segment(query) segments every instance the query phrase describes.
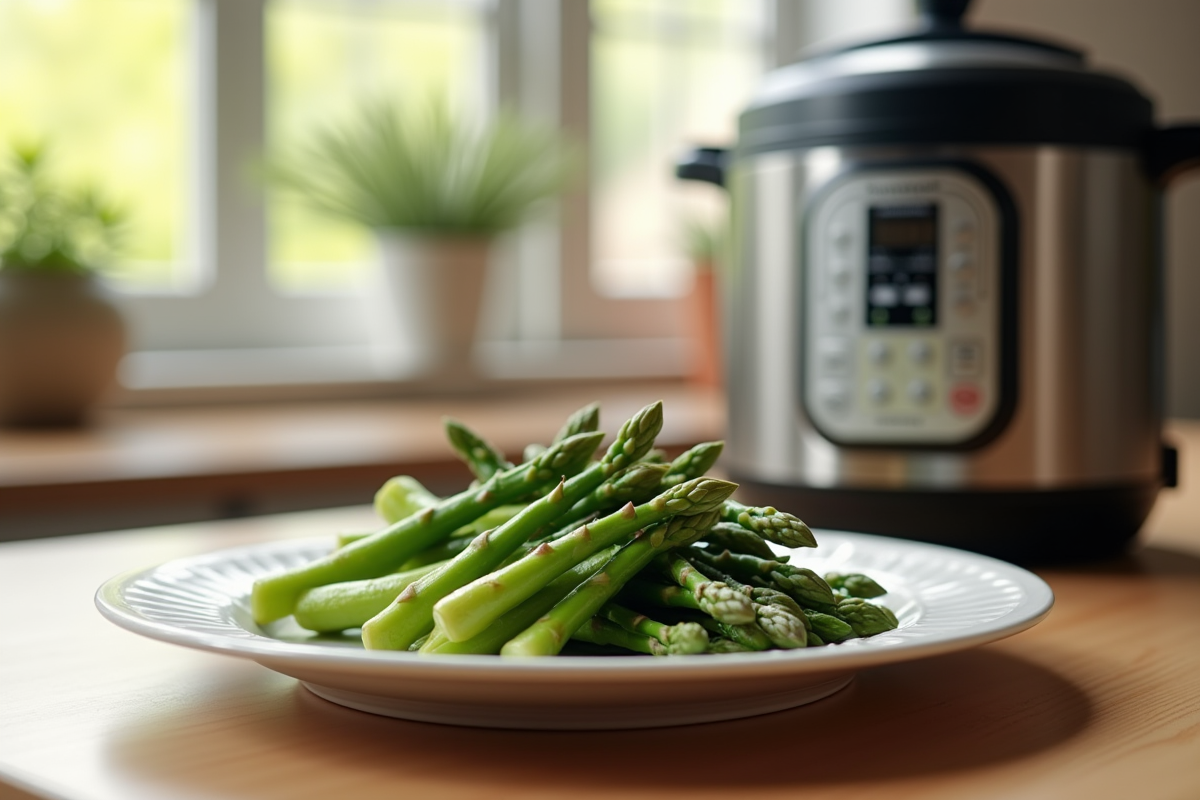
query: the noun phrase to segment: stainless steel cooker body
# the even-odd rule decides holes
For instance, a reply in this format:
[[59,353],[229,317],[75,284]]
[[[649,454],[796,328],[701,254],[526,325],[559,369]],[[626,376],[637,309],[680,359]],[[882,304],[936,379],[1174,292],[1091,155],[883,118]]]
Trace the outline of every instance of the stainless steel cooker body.
[[[732,353],[728,384],[730,411],[728,463],[739,474],[770,482],[821,487],[963,489],[971,488],[1050,489],[1159,481],[1161,470],[1160,274],[1154,251],[1154,194],[1136,152],[1044,146],[976,148],[818,148],[755,155],[738,164],[729,181],[738,217],[735,264],[726,281],[728,352]],[[845,171],[941,164],[978,166],[994,176],[1010,195],[1015,212],[1016,258],[996,265],[1015,288],[1006,310],[1016,326],[997,354],[1015,367],[998,389],[1010,406],[989,440],[976,446],[940,447],[915,433],[909,443],[837,444],[815,425],[804,395],[806,324],[816,277],[841,265],[805,257],[806,238],[835,235],[806,225],[813,200]],[[889,414],[895,403],[879,403],[878,415]],[[939,300],[950,306],[956,299],[946,291]],[[929,368],[944,373],[950,366],[944,361]]]
[[746,501],[794,509],[813,525],[869,531],[946,543],[1019,560],[1070,559],[1116,553],[1138,531],[1161,487],[1174,481],[1173,451],[1162,446],[1162,270],[1159,235],[1161,190],[1171,175],[1200,164],[1200,126],[1158,127],[1150,100],[1128,81],[1089,68],[1082,53],[1053,43],[964,29],[965,0],[919,0],[924,23],[909,34],[822,53],[771,73],[742,116],[735,150],[699,149],[680,165],[679,176],[718,183],[731,191],[735,249],[724,280],[729,415],[725,464]]

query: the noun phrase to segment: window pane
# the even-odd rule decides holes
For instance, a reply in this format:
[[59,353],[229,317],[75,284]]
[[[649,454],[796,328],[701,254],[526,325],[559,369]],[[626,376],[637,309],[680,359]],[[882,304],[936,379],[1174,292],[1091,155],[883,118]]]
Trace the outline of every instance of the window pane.
[[667,0],[593,0],[592,124],[593,128],[593,278],[599,291],[616,296],[670,296],[685,293],[692,275],[684,244],[686,227],[691,219],[717,225],[727,212],[724,195],[713,186],[682,183],[674,178],[674,161],[688,146],[734,144],[738,115],[763,71],[765,46],[764,3],[741,0],[692,0],[686,4]]
[[45,142],[57,175],[69,185],[91,184],[125,208],[127,220],[120,261],[108,271],[123,287],[141,291],[181,288],[190,275],[184,268],[183,240],[187,170],[187,41],[190,12],[189,0],[5,0],[0,3],[0,142],[4,147],[38,141]]
[[[453,106],[480,109],[483,103],[484,10],[480,2],[418,2],[414,0],[272,0],[268,10],[269,147],[293,148],[319,127],[344,118],[362,101],[388,93],[404,102],[421,102],[433,92],[446,92]],[[313,291],[350,288],[360,282],[374,250],[371,234],[354,225],[333,220],[312,211],[301,200],[281,192],[272,192],[269,199],[270,277],[275,286],[288,291]]]

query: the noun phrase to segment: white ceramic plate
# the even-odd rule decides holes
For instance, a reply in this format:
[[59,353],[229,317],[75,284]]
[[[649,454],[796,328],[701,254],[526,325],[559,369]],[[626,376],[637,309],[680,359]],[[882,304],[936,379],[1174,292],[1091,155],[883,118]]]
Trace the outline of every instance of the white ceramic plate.
[[257,577],[306,562],[328,551],[333,544],[327,539],[268,543],[173,561],[151,569],[115,577],[97,591],[96,606],[109,620],[138,634],[181,645],[250,659],[298,680],[319,696],[358,710],[414,720],[502,728],[581,729],[638,728],[733,719],[787,709],[823,698],[847,685],[859,669],[965,649],[1012,635],[1040,622],[1054,602],[1050,588],[1037,576],[1004,562],[950,548],[860,534],[816,530],[818,549],[794,551],[792,562],[818,571],[864,571],[891,591],[879,600],[898,614],[900,629],[873,637],[812,649],[741,654],[664,657],[573,657],[514,659],[495,656],[436,656],[363,650],[354,638],[317,638],[286,620],[261,628],[252,621],[248,606],[249,589]]

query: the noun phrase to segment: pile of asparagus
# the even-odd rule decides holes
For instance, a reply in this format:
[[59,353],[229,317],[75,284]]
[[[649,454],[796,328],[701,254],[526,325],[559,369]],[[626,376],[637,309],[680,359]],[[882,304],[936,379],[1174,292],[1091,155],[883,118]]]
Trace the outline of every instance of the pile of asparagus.
[[767,507],[747,507],[730,498],[737,484],[705,476],[721,452],[722,442],[702,443],[669,462],[653,447],[664,417],[661,403],[653,403],[626,421],[600,458],[599,406],[588,405],[570,416],[549,446],[529,445],[522,464],[512,465],[496,448],[459,421],[445,421],[449,443],[476,476],[470,487],[450,497],[437,497],[410,476],[393,478],[379,490],[374,503],[387,527],[367,535],[343,535],[332,553],[299,567],[257,580],[250,601],[255,620],[262,626],[290,615],[304,628],[323,633],[360,628],[365,648],[445,654],[556,655],[572,642],[651,655],[718,653],[818,646],[876,634],[898,626],[893,612],[868,600],[886,591],[864,574],[819,575],[776,554],[769,543],[788,548],[817,546],[811,530],[795,516]]

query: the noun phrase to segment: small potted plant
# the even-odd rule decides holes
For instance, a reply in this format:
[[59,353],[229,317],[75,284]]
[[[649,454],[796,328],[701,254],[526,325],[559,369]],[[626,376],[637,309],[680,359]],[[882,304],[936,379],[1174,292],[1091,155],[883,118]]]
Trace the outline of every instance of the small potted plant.
[[407,109],[387,99],[362,104],[353,117],[315,132],[306,143],[268,166],[268,175],[276,185],[296,193],[321,212],[363,225],[376,232],[380,256],[375,285],[367,298],[373,304],[377,345],[387,358],[406,352],[424,377],[443,383],[471,382],[472,356],[489,258],[497,237],[527,221],[540,205],[566,189],[573,161],[568,144],[556,129],[532,124],[506,112],[485,123],[472,123],[453,116],[442,102]]
[[727,236],[724,225],[689,217],[684,223],[684,246],[693,267],[693,287],[688,299],[687,319],[694,348],[691,375],[692,381],[707,386],[719,386],[722,382],[720,307],[718,279],[720,263],[724,260]]
[[91,189],[73,190],[57,184],[48,171],[43,146],[12,149],[0,167],[0,425],[78,425],[112,383],[126,344],[126,331],[121,314],[98,280],[95,271],[113,252],[122,216]]

